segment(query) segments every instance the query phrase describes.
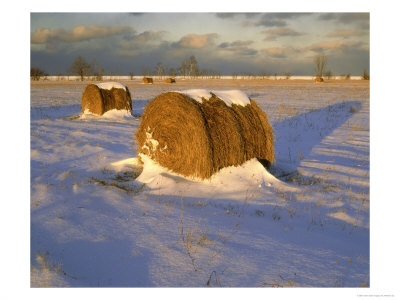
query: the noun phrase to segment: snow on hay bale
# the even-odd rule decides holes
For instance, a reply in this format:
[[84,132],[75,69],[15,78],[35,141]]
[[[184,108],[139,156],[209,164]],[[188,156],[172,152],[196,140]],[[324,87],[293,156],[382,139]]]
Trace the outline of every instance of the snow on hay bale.
[[145,154],[161,165],[176,173],[186,176],[204,179],[209,178],[215,173],[224,167],[240,165],[252,158],[257,158],[268,165],[274,161],[273,132],[266,115],[258,106],[255,101],[251,100],[243,93],[238,91],[208,92],[204,90],[189,90],[181,92],[168,92],[159,95],[146,106],[136,137],[138,144],[138,153]]
[[149,77],[143,77],[142,81],[144,82],[142,83],[149,84],[153,84],[153,78]]
[[166,81],[166,83],[176,83],[176,80],[173,78],[167,78]]
[[98,115],[102,115],[106,112],[113,109],[122,110],[132,111],[132,105],[131,96],[128,88],[124,85],[120,83],[114,82],[104,82],[106,83],[93,84],[89,84],[86,88],[82,95],[82,113],[89,112]]

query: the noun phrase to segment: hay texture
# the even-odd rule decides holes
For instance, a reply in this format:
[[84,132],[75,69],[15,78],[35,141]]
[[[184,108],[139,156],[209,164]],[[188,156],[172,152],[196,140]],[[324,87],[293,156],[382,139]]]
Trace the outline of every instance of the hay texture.
[[88,85],[82,95],[82,113],[90,112],[90,113],[98,115],[102,115],[106,112],[113,109],[122,110],[132,111],[132,105],[131,96],[128,88],[120,83],[105,83],[100,85],[90,84]]
[[176,83],[176,80],[173,78],[167,78],[166,81],[166,83]]
[[153,84],[153,78],[149,77],[143,77],[142,82],[146,84]]
[[176,173],[193,178],[207,179],[224,167],[241,165],[249,159],[258,158],[264,165],[268,165],[274,161],[273,134],[272,128],[265,113],[259,108],[255,101],[247,99],[246,105],[236,104],[234,100],[227,101],[220,98],[217,93],[201,92],[199,97],[179,92],[167,92],[158,96],[147,105],[138,130],[136,136],[138,147],[138,154],[145,154],[162,166]]

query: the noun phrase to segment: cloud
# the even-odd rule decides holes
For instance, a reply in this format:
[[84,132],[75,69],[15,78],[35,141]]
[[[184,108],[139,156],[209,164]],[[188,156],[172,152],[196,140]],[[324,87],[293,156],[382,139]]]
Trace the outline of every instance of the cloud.
[[131,34],[135,32],[131,27],[127,26],[102,26],[92,25],[86,26],[82,25],[80,26],[76,26],[71,30],[67,31],[63,29],[58,29],[52,30],[48,28],[38,28],[31,36],[31,42],[35,44],[44,44],[49,43],[55,41],[72,42],[76,42],[98,38],[103,38],[115,35],[124,34]]
[[249,40],[246,41],[242,41],[238,40],[230,43],[226,42],[222,43],[217,48],[225,51],[229,51],[233,53],[235,54],[233,55],[254,55],[258,53],[258,51],[254,49],[247,47],[247,46],[252,44],[254,42]]
[[244,21],[240,24],[245,27],[252,26],[274,27],[282,27],[287,26],[287,21],[290,20],[300,18],[312,14],[310,13],[264,13],[258,21]]
[[235,18],[237,16],[243,16],[247,18],[254,18],[256,16],[262,14],[260,13],[216,13],[216,16],[219,18],[224,19],[228,19]]
[[131,35],[123,38],[125,39],[117,46],[120,46],[120,49],[118,49],[118,53],[122,55],[135,56],[140,54],[144,52],[148,52],[151,48],[155,48],[159,47],[166,42],[162,42],[162,38],[166,32],[162,30],[156,31],[149,30],[135,35]]
[[298,32],[287,27],[278,27],[280,28],[271,29],[262,31],[261,33],[265,34],[266,36],[264,39],[264,41],[271,41],[275,40],[279,37],[288,36],[298,36],[303,35],[306,33]]
[[369,13],[321,13],[318,17],[319,20],[328,21],[332,21],[336,23],[347,24],[353,24],[357,26],[358,28],[363,29],[369,29],[369,25],[370,17]]
[[262,48],[261,53],[270,57],[277,58],[286,58],[291,55],[293,55],[299,52],[299,50],[292,47],[273,47],[269,48],[263,49]]
[[201,35],[197,34],[188,34],[184,36],[177,42],[172,44],[173,47],[180,48],[192,48],[196,49],[205,47],[213,44],[214,40],[218,35],[215,33],[211,33],[209,34],[205,34]]
[[333,41],[324,41],[316,43],[315,43],[304,48],[304,50],[308,50],[320,53],[327,51],[348,51],[356,49],[359,49],[367,51],[369,47],[365,47],[365,44],[361,42],[357,41],[341,40],[335,40]]
[[331,37],[338,38],[336,37],[348,38],[358,36],[362,36],[367,34],[367,32],[359,30],[349,29],[340,29],[326,35],[326,37],[328,37],[333,38]]

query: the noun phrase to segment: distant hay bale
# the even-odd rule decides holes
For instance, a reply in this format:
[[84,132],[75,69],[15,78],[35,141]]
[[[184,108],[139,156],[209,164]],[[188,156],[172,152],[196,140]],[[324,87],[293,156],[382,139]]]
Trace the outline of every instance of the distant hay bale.
[[317,76],[315,79],[315,82],[324,82],[324,79],[321,77]]
[[138,130],[136,136],[138,147],[138,153],[143,153],[171,171],[190,177],[205,179],[209,178],[215,173],[224,167],[240,165],[252,158],[257,158],[265,165],[270,165],[275,159],[273,145],[273,132],[266,115],[252,99],[249,104],[244,106],[236,104],[228,105],[212,92],[209,99],[203,99],[201,103],[184,94],[177,92],[167,92],[158,96],[147,105]]
[[176,83],[176,80],[173,78],[167,78],[166,81],[166,83]]
[[153,78],[149,77],[143,77],[142,81],[144,82],[142,83],[149,84],[153,84]]
[[82,113],[88,110],[91,114],[102,115],[106,112],[113,109],[122,110],[132,111],[132,105],[131,96],[128,88],[118,83],[103,83],[108,88],[103,88],[101,85],[89,84],[86,88],[82,95]]

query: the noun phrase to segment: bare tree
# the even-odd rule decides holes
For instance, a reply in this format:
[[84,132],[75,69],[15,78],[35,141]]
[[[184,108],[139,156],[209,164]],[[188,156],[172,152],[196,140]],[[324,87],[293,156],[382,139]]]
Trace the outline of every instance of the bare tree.
[[39,68],[31,68],[30,75],[32,80],[38,81],[42,77],[48,76],[48,74],[44,71]]
[[197,60],[196,60],[195,56],[192,55],[189,59],[189,74],[191,77],[195,77],[198,76],[199,73],[199,69]]
[[169,76],[174,77],[175,77],[177,73],[175,68],[170,68],[168,72]]
[[164,68],[162,62],[158,62],[156,66],[157,71],[156,69],[156,71],[159,78],[160,79],[162,79],[162,77],[164,73]]
[[315,67],[316,77],[321,78],[322,78],[325,69],[327,65],[327,60],[328,60],[326,55],[323,55],[321,54],[314,57],[314,61],[316,68]]
[[325,72],[324,75],[329,81],[331,79],[333,75],[331,71],[329,70]]
[[91,65],[88,63],[87,63],[85,59],[80,56],[78,56],[67,71],[72,74],[76,74],[81,77],[81,81],[83,81],[85,76],[88,75],[91,69]]
[[363,79],[366,80],[370,80],[370,76],[366,69],[364,69],[363,74]]

